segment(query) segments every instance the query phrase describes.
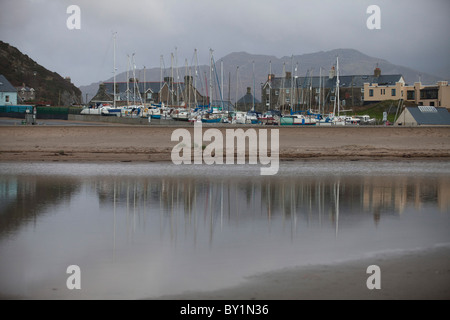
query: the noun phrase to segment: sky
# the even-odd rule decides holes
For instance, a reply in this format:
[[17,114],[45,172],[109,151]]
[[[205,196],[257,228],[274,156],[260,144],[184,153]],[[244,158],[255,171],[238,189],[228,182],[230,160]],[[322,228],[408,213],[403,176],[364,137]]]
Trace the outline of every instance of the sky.
[[[126,1],[88,0],[0,0],[0,40],[14,46],[40,64],[64,77],[69,76],[75,85],[80,86],[107,79],[113,76],[113,33],[116,33],[116,68],[119,73],[127,70],[127,55],[133,56],[137,68],[159,67],[162,55],[166,67],[170,66],[171,53],[176,53],[177,65],[183,67],[186,58],[190,65],[197,48],[199,64],[209,64],[209,50],[213,48],[216,61],[229,53],[243,51],[254,54],[265,54],[280,57],[344,48],[352,48],[370,56],[387,60],[392,63],[408,67],[450,80],[450,43],[448,34],[450,29],[450,0],[398,0],[394,1],[378,0],[172,0],[130,0]],[[368,29],[367,20],[372,21],[373,12],[367,13],[369,5],[377,5],[380,9],[380,29]],[[68,29],[67,22],[74,22],[74,11],[66,11],[71,4],[79,7],[79,29]]]

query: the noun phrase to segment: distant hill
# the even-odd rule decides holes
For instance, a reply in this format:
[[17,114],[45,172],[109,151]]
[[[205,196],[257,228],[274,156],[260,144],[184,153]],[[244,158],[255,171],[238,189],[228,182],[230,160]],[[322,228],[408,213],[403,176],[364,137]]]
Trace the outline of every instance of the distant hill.
[[[215,60],[217,68],[217,75],[213,78],[221,80],[221,61],[223,61],[223,84],[224,99],[228,101],[228,95],[233,102],[245,95],[247,87],[255,87],[256,97],[261,97],[261,86],[267,79],[271,61],[271,71],[278,77],[283,75],[283,63],[285,71],[289,72],[293,71],[293,75],[305,76],[308,70],[312,70],[313,75],[318,76],[322,66],[322,76],[327,76],[330,69],[336,62],[336,57],[339,56],[340,75],[354,75],[373,74],[374,69],[378,66],[383,74],[402,74],[409,85],[419,80],[424,84],[433,84],[442,79],[436,76],[405,67],[393,64],[385,60],[369,56],[353,49],[337,49],[335,50],[278,58],[274,56],[251,54],[244,52],[235,52]],[[209,82],[209,66],[203,65],[198,67],[197,87],[204,95],[206,91],[205,76]],[[146,69],[145,81],[160,81],[160,68]],[[91,99],[98,89],[99,82],[86,86],[80,86],[84,98],[87,93]],[[185,73],[185,67],[178,67],[179,81],[183,81]],[[117,75],[116,81],[126,81],[126,71]],[[138,69],[135,73],[141,82],[144,78],[143,69]],[[164,76],[170,76],[171,72],[169,67],[163,70]],[[219,93],[217,88],[214,96],[219,100]],[[177,70],[174,69],[175,81],[177,81]],[[253,81],[253,60],[255,67],[255,73]],[[112,77],[104,81],[113,81]],[[193,66],[190,73],[194,75]],[[297,73],[294,70],[298,63]],[[236,72],[239,65],[238,78]]]
[[46,102],[52,105],[68,105],[81,103],[81,90],[55,72],[50,71],[36,62],[26,55],[22,54],[18,49],[4,42],[0,41],[0,74],[3,74],[13,86],[21,86],[24,82],[26,86],[36,89],[36,99],[29,103]]

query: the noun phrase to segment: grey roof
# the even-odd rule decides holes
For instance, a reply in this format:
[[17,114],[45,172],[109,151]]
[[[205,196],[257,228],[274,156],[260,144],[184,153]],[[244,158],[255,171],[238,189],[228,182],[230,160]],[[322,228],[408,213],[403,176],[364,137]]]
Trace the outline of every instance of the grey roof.
[[[380,85],[394,85],[402,79],[402,75],[398,74],[392,75],[380,75],[378,78],[373,75],[357,75],[339,76],[340,84],[340,88],[350,88],[352,87],[363,88],[365,83],[376,83]],[[294,78],[294,88],[308,88],[312,83],[312,87],[319,88],[320,84],[320,76],[314,76],[312,77],[300,77]],[[271,80],[271,88],[279,89],[284,88],[284,89],[291,88],[291,78],[280,77],[276,77]],[[322,76],[322,87],[329,88],[334,88],[336,85],[336,76],[330,79],[328,76]],[[266,82],[265,87],[268,82]]]
[[247,94],[240,98],[237,102],[237,104],[252,104],[254,100],[255,105],[261,102],[256,98],[254,98],[254,97],[251,93],[247,93]]
[[[150,90],[151,92],[155,93],[159,93],[166,83],[164,82],[139,82],[137,83],[139,90],[139,92],[144,93],[144,87],[146,92]],[[121,93],[126,92],[127,88],[127,82],[116,82],[117,88],[117,94]],[[105,82],[106,90],[108,94],[113,94],[114,90],[114,82]],[[183,91],[185,87],[185,83],[173,83],[174,87],[180,89],[178,90]],[[130,82],[128,86],[131,93],[135,85],[133,82]]]
[[227,111],[234,111],[234,106],[230,101],[220,100],[214,100],[211,102],[211,106],[216,107],[222,107],[223,105],[223,109]]
[[13,86],[11,84],[3,75],[0,75],[0,92],[17,92],[17,89]]
[[421,106],[417,107],[405,107],[411,114],[416,121],[418,125],[450,125],[450,114],[446,108],[440,107],[424,107]]

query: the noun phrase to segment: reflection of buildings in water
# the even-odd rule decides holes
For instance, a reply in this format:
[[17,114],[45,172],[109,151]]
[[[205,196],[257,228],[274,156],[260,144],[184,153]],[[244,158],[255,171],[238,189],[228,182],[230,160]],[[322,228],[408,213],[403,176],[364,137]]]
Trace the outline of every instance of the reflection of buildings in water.
[[450,212],[450,180],[448,179],[443,178],[438,180],[437,187],[437,203],[439,208],[441,212]]
[[0,222],[0,236],[13,231],[19,228],[23,224],[29,223],[31,221],[35,224],[38,217],[45,213],[48,208],[69,200],[72,195],[78,190],[79,186],[74,180],[66,178],[53,178],[30,176],[20,176],[18,177],[0,177],[0,213],[1,217]]
[[407,195],[407,177],[398,177],[394,178],[388,177],[364,177],[362,183],[363,194],[362,195],[362,206],[365,212],[373,212],[375,222],[379,221],[382,212],[386,212],[387,211],[401,214],[405,210]]
[[344,178],[332,177],[246,178],[179,177],[147,178],[108,178],[95,184],[102,205],[111,205],[113,197],[112,190],[116,190],[114,202],[120,210],[126,209],[127,225],[131,232],[150,215],[158,215],[160,219],[160,232],[168,231],[172,240],[176,239],[179,232],[189,233],[194,230],[194,240],[199,229],[207,227],[211,241],[216,228],[222,229],[226,224],[237,228],[241,224],[251,223],[256,219],[267,219],[269,226],[275,219],[280,219],[294,233],[300,225],[313,226],[326,226],[338,229],[339,213],[343,216],[352,215],[354,219],[365,219],[363,212],[371,213],[376,224],[384,214],[401,214],[409,203],[417,205],[438,200],[439,206],[443,208],[448,207],[448,183],[418,177],[414,178],[402,176],[366,177],[362,176]]

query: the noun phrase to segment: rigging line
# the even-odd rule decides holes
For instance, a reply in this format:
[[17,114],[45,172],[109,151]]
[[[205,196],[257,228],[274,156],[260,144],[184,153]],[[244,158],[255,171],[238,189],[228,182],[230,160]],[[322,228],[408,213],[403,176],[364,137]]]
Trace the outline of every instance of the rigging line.
[[101,74],[104,68],[105,62],[106,60],[110,50],[111,44],[113,41],[113,39],[109,39],[107,47],[105,53],[103,57],[101,66],[100,67],[97,71],[97,79],[101,79],[100,72]]

